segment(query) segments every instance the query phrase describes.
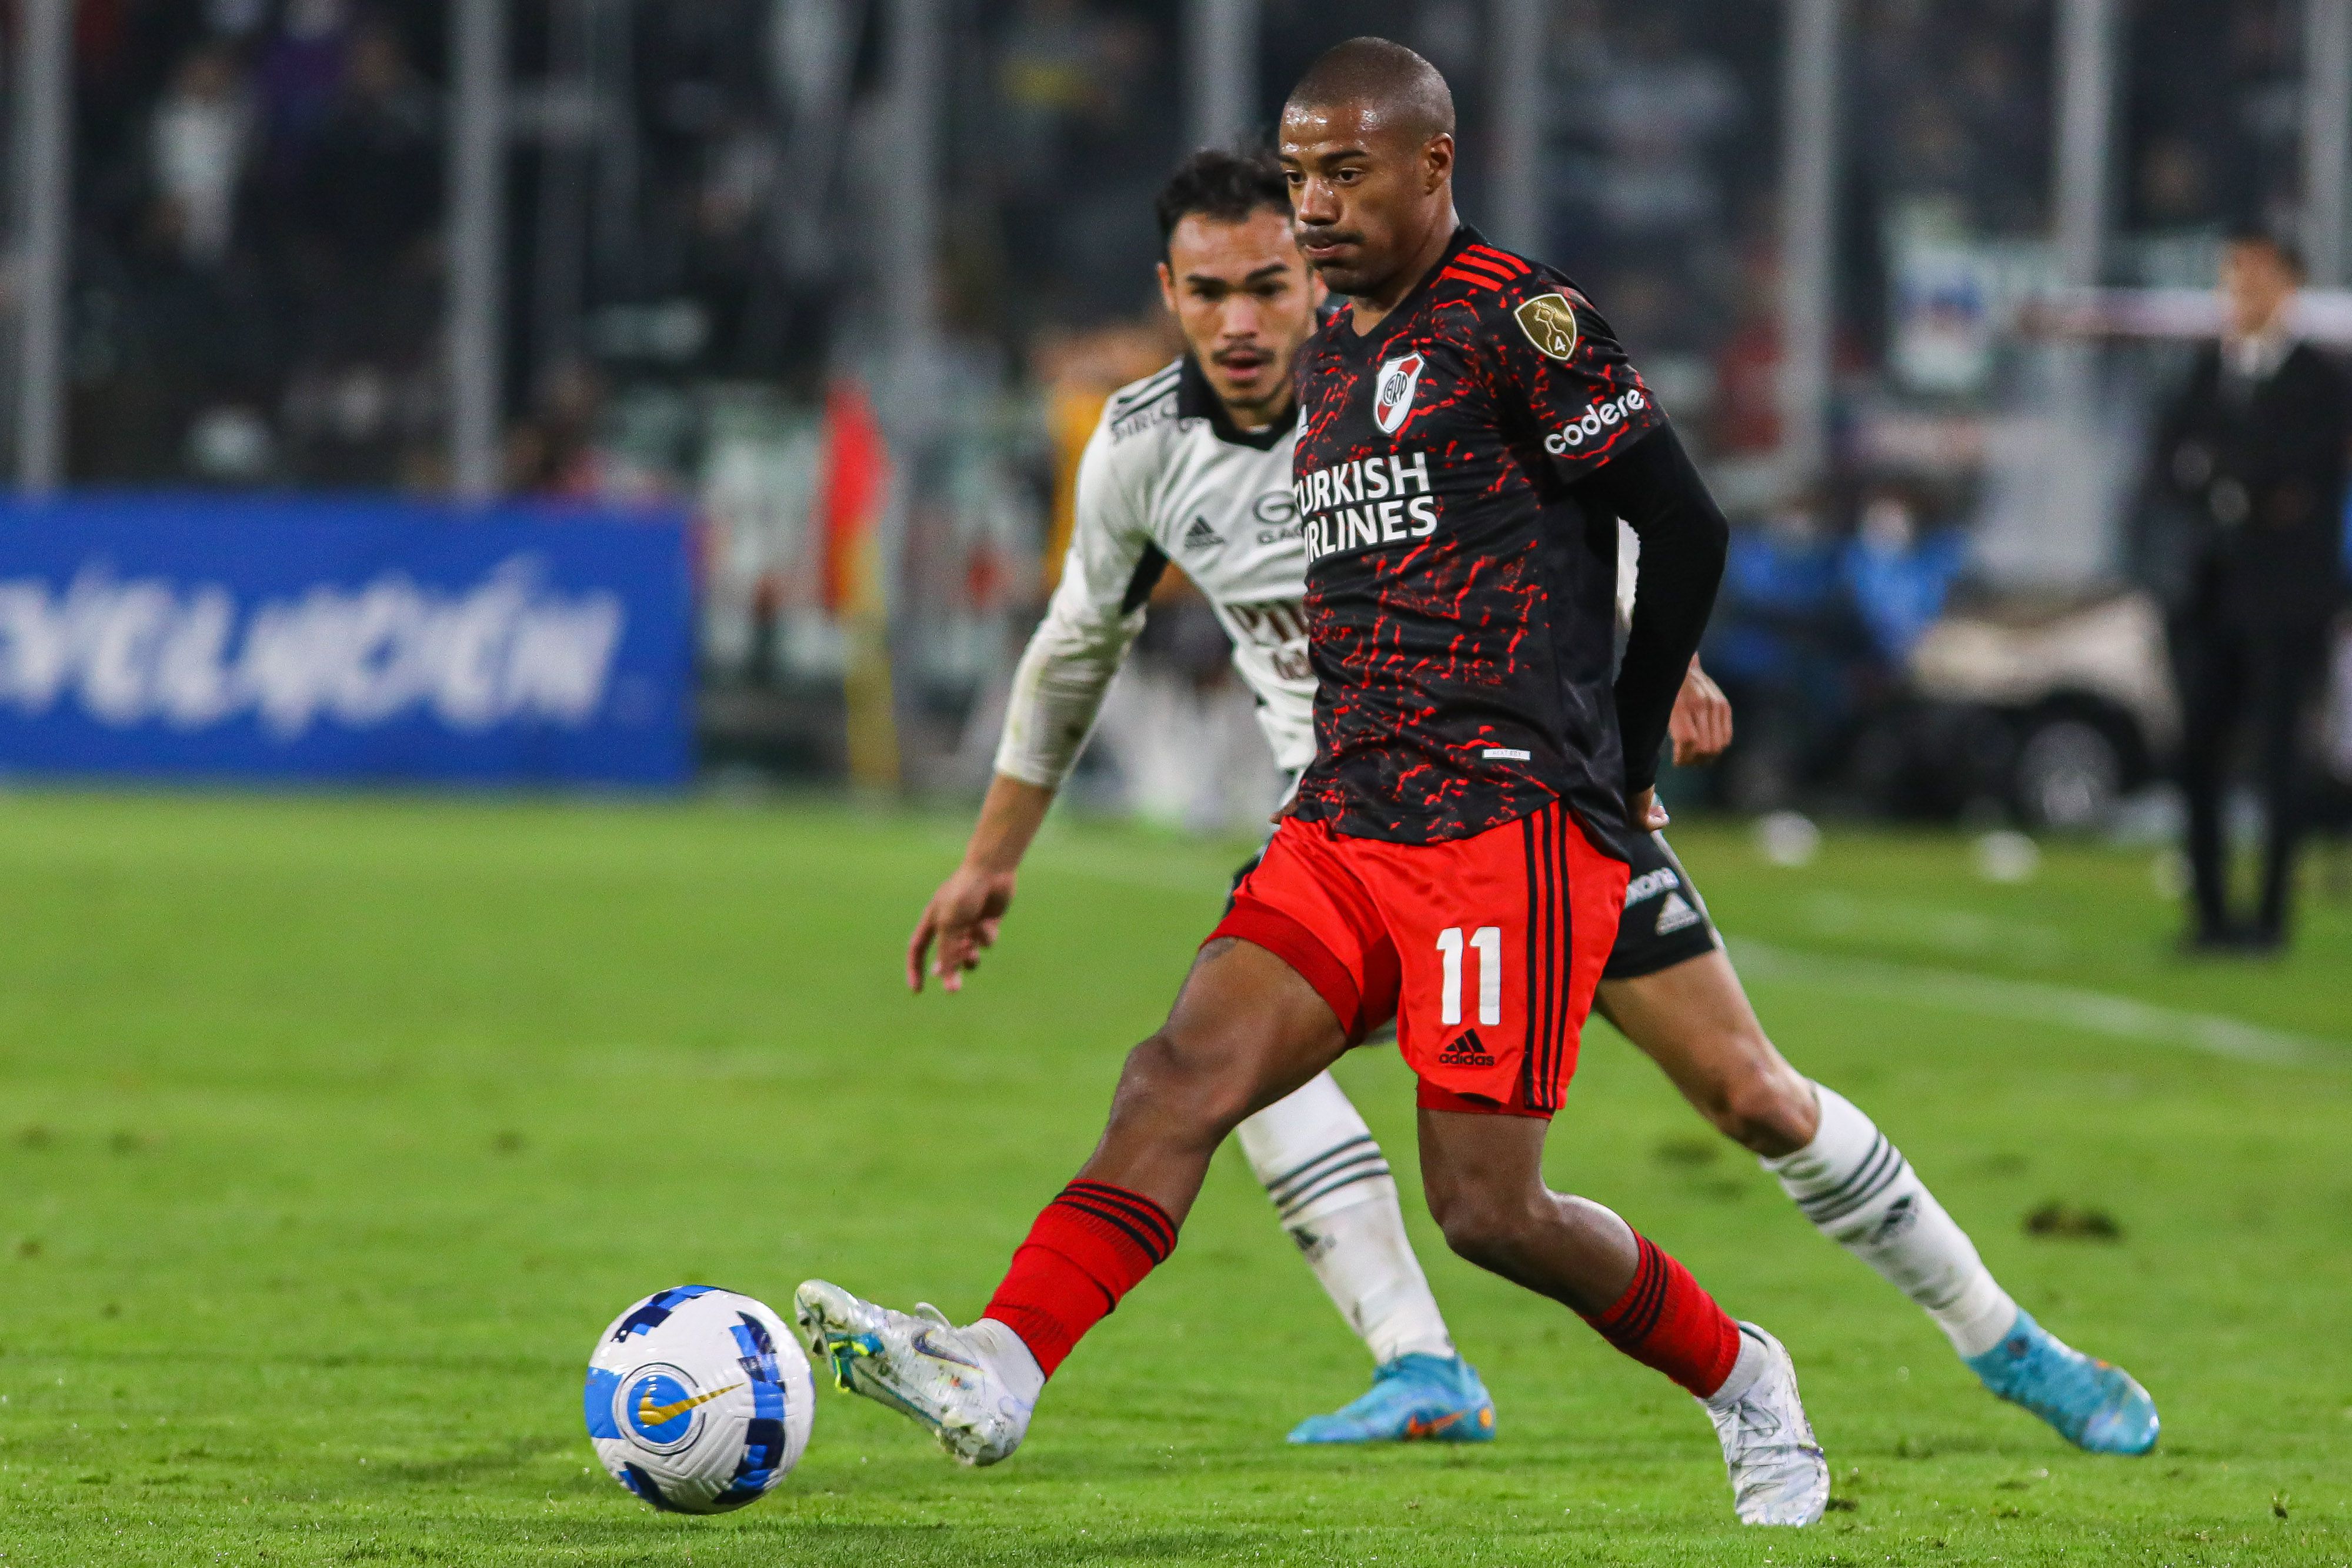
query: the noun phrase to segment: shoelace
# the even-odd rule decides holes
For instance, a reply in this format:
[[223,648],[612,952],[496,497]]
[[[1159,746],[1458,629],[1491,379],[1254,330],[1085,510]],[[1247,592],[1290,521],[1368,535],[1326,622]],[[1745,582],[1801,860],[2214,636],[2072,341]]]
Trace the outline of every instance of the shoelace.
[[1740,1435],[1769,1438],[1780,1436],[1788,1430],[1787,1425],[1779,1415],[1759,1401],[1750,1398],[1742,1398],[1734,1408],[1735,1428]]

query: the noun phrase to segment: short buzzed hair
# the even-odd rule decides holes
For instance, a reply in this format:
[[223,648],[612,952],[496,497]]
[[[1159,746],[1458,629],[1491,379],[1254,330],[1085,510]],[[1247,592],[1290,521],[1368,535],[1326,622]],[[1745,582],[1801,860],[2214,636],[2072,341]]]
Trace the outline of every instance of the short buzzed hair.
[[1291,211],[1286,179],[1281,166],[1265,152],[1244,153],[1206,148],[1192,154],[1179,165],[1158,195],[1155,205],[1164,251],[1181,219],[1195,214],[1224,224],[1244,223],[1261,209],[1276,211],[1286,218]]
[[1289,105],[1324,109],[1344,103],[1361,103],[1374,109],[1384,121],[1410,132],[1422,140],[1455,130],[1455,113],[1450,89],[1439,70],[1415,51],[1386,38],[1367,36],[1350,38],[1328,49],[1313,62],[1288,97]]

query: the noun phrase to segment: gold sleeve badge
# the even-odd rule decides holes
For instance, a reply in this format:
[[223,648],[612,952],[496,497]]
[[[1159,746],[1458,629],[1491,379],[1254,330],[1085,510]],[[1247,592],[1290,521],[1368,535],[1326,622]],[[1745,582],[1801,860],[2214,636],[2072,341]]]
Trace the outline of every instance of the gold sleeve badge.
[[1579,341],[1579,330],[1572,303],[1560,292],[1550,292],[1526,300],[1515,309],[1513,316],[1533,346],[1544,355],[1566,362],[1575,351]]

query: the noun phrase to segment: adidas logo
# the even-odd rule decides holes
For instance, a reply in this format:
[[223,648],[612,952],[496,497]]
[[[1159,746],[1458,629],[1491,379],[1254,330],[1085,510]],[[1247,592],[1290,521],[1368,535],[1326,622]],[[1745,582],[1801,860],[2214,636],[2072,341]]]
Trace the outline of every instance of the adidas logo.
[[1196,516],[1181,541],[1184,549],[1202,550],[1221,546],[1223,542],[1203,516]]
[[1701,916],[1680,892],[1668,894],[1661,907],[1654,929],[1656,935],[1665,935],[1697,923]]
[[1870,1244],[1874,1246],[1885,1245],[1900,1237],[1916,1223],[1917,1217],[1912,1194],[1906,1194],[1896,1200],[1874,1226],[1869,1238]]
[[1469,1067],[1493,1067],[1496,1060],[1486,1051],[1475,1029],[1466,1031],[1444,1047],[1436,1059],[1440,1065]]

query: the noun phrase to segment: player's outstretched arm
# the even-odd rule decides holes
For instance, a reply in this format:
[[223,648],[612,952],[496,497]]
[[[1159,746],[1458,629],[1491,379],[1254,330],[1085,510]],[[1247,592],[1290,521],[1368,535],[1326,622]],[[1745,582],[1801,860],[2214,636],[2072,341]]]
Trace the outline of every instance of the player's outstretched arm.
[[1055,792],[1000,773],[992,781],[962,861],[932,895],[908,941],[906,974],[911,991],[922,991],[927,957],[935,941],[938,952],[931,970],[949,992],[960,991],[962,974],[977,966],[981,953],[995,943],[1002,920],[1013,899],[1018,865],[1043,822]]
[[929,969],[951,993],[995,940],[1013,897],[1017,868],[1092,730],[1108,688],[1143,623],[1147,596],[1167,562],[1150,543],[1148,520],[1137,498],[1138,463],[1131,454],[1123,467],[1113,458],[1107,418],[1090,442],[1079,470],[1073,537],[1055,591],[1016,668],[992,784],[961,865],[936,890],[908,941],[905,973],[910,990],[920,992],[929,948],[939,949]]
[[1141,623],[1140,609],[1097,602],[1087,590],[1075,548],[1062,584],[1017,668],[992,780],[962,862],[932,896],[909,940],[906,963],[909,989],[922,990],[926,952],[935,940],[939,948],[932,971],[951,993],[996,939],[1002,919],[1013,900],[1017,868],[1092,728],[1108,685]]
[[1715,762],[1727,750],[1734,737],[1732,707],[1723,691],[1706,673],[1695,656],[1677,694],[1669,721],[1669,733],[1675,766],[1706,765]]

